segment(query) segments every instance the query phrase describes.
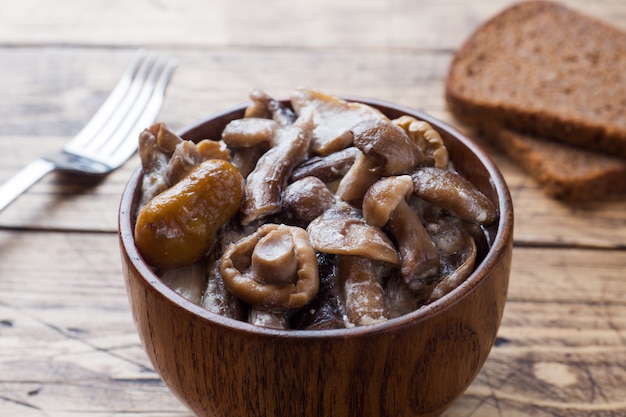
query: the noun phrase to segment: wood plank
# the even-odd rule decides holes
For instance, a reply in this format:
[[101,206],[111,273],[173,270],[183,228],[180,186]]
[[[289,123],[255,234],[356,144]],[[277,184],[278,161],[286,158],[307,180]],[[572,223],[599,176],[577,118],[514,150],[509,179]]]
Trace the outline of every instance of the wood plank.
[[[223,109],[244,102],[251,88],[259,87],[276,96],[285,96],[297,85],[309,85],[336,94],[379,98],[423,110],[462,129],[446,110],[443,98],[443,79],[451,57],[449,53],[390,51],[351,51],[343,50],[295,52],[288,49],[253,50],[163,50],[177,57],[180,62],[159,118],[175,130]],[[37,155],[58,149],[86,122],[104,99],[133,55],[134,50],[84,49],[45,48],[37,51],[20,49],[0,50],[0,60],[11,64],[0,68],[0,88],[5,93],[0,98],[0,182],[4,181]],[[573,206],[546,198],[531,179],[485,143],[480,143],[493,156],[510,186],[516,212],[515,240],[524,246],[537,244],[624,248],[626,239],[626,195],[610,201],[597,201]],[[43,180],[1,214],[0,227],[34,227],[55,229],[115,231],[119,197],[130,174],[139,162],[135,158],[99,184],[80,183],[76,185],[67,177],[51,176]],[[10,77],[9,68],[17,68],[18,78]],[[31,84],[28,79],[40,80]]]
[[[0,341],[0,409],[13,411],[12,415],[39,416],[41,410],[52,416],[126,414],[130,415],[189,416],[158,379],[139,343],[126,299],[115,233],[0,232]],[[497,345],[475,382],[444,416],[449,417],[466,416],[469,410],[480,416],[521,415],[531,409],[539,416],[558,415],[589,416],[601,414],[616,415],[626,412],[622,389],[626,380],[626,281],[623,276],[626,260],[622,251],[515,248],[509,296]]]
[[[512,0],[484,0],[468,2],[459,2],[455,0],[425,1],[399,0],[376,2],[319,0],[314,2],[281,0],[258,2],[235,0],[224,2],[205,2],[201,0],[164,0],[157,2],[146,0],[110,3],[105,7],[92,7],[91,3],[74,0],[58,0],[51,11],[45,0],[27,0],[6,3],[0,16],[0,42],[25,45],[53,45],[64,44],[106,46],[161,45],[184,46],[215,46],[331,48],[337,47],[418,49],[431,48],[455,49],[477,25],[513,2]],[[626,14],[626,4],[618,0],[561,0],[564,4],[624,27],[623,18]]]

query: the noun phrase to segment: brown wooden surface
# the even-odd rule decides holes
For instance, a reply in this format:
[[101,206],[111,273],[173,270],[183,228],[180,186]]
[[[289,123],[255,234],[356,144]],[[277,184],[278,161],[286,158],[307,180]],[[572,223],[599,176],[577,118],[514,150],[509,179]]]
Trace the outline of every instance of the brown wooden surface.
[[[453,52],[478,24],[513,2],[505,0],[404,0],[296,1],[190,0],[132,1],[25,0],[0,2],[0,183],[4,181],[35,156],[58,148],[84,125],[111,89],[139,46],[176,56],[180,64],[171,84],[159,119],[176,129],[216,111],[245,101],[250,88],[259,87],[279,97],[296,86],[307,85],[337,94],[374,97],[417,108],[457,125],[446,111],[443,99],[443,80]],[[136,157],[100,183],[77,182],[59,175],[48,176],[0,214],[0,416],[191,416],[158,379],[139,343],[124,290],[116,238],[116,209],[127,178],[139,162]],[[515,246],[509,298],[497,344],[473,386],[445,413],[445,417],[486,416],[626,416],[626,233],[626,196],[573,206],[546,199],[531,179],[498,154],[491,152],[511,187],[516,213]],[[626,29],[626,3],[621,0],[570,0],[562,2]]]

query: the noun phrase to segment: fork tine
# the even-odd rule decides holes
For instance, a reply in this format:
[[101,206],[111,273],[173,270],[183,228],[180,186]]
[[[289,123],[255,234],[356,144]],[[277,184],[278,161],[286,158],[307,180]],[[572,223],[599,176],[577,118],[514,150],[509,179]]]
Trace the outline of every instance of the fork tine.
[[81,130],[66,146],[73,148],[83,147],[85,143],[90,141],[109,119],[118,107],[120,103],[124,98],[128,90],[140,67],[146,58],[147,54],[146,50],[140,48],[137,52],[131,64],[121,78],[102,105],[90,120]]
[[176,59],[169,59],[166,63],[143,110],[134,118],[134,122],[125,136],[119,135],[122,139],[112,151],[109,158],[108,164],[112,166],[119,166],[124,162],[137,150],[139,133],[155,121],[160,111],[164,97],[165,91],[171,77],[177,65]]
[[71,141],[64,149],[67,151],[90,157],[97,157],[98,149],[105,144],[122,122],[134,104],[153,69],[156,59],[155,54],[148,54],[138,70],[136,75],[123,98],[99,130],[90,138],[82,142],[80,146],[76,145]]
[[147,79],[139,92],[138,96],[133,104],[124,115],[124,118],[115,130],[111,132],[110,137],[97,148],[98,154],[105,158],[111,156],[124,140],[130,135],[138,135],[139,131],[134,131],[133,129],[144,111],[146,106],[153,94],[154,90],[159,78],[167,64],[167,60],[163,58],[159,58],[152,67]]

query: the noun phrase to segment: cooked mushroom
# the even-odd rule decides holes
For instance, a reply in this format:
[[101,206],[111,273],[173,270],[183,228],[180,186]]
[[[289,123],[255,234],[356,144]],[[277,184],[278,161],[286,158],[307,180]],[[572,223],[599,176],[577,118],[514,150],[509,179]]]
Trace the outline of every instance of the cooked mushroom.
[[428,123],[407,115],[405,115],[391,122],[404,129],[407,134],[412,138],[424,155],[427,162],[430,166],[434,166],[441,169],[447,169],[449,162],[449,155],[446,147],[439,133]]
[[406,132],[391,122],[384,120],[366,120],[359,123],[352,128],[354,146],[361,150],[364,154],[376,160],[377,165],[373,170],[380,175],[396,175],[401,174],[414,167],[424,159],[423,154],[414,142],[408,136]]
[[356,158],[360,152],[357,148],[351,146],[342,150],[330,154],[326,156],[315,156],[308,159],[295,168],[292,175],[292,182],[308,176],[314,176],[327,183],[339,180],[346,174],[354,163]]
[[247,117],[249,118],[236,119],[228,123],[222,132],[221,138],[233,151],[233,164],[237,167],[244,177],[247,177],[254,169],[262,155],[271,147],[274,146],[276,140],[278,125],[274,120],[254,117]]
[[214,159],[220,159],[228,161],[232,160],[231,159],[231,153],[229,149],[225,143],[220,140],[216,140],[204,139],[196,144],[196,148],[198,152],[201,156],[203,160]]
[[258,89],[253,89],[249,95],[249,96],[253,103],[246,109],[244,116],[246,118],[251,117],[270,118],[277,122],[281,126],[292,124],[297,118],[297,116],[294,111],[273,98],[263,91]]
[[345,203],[338,203],[310,223],[307,229],[311,243],[317,251],[330,254],[361,256],[390,263],[396,265],[400,262],[397,251],[389,238],[380,228],[367,224],[360,211]]
[[385,177],[374,184],[367,192],[363,200],[363,214],[366,222],[372,226],[381,227],[387,224],[400,252],[401,272],[403,278],[411,289],[415,291],[430,287],[434,284],[439,274],[439,257],[436,247],[428,235],[420,219],[407,203],[405,198],[413,193],[413,184],[410,176],[404,174],[403,176]]
[[177,144],[173,153],[163,173],[163,176],[168,186],[172,186],[181,180],[197,165],[203,160],[194,143],[190,141],[182,141]]
[[339,255],[338,258],[338,277],[344,299],[345,307],[349,322],[356,326],[362,326],[377,323],[388,320],[384,292],[379,278],[382,274],[377,273],[377,261],[360,256]]
[[278,329],[288,329],[289,325],[284,310],[277,310],[254,306],[250,308],[247,321],[251,324],[262,327]]
[[247,117],[249,118],[236,119],[229,122],[225,127],[221,135],[222,141],[230,147],[251,147],[266,144],[273,146],[279,126],[277,122],[271,119],[258,118],[254,117]]
[[202,307],[214,313],[227,317],[239,320],[246,320],[248,316],[248,306],[232,294],[225,284],[220,271],[221,257],[226,247],[231,244],[239,240],[253,231],[241,227],[234,222],[229,222],[221,229],[216,243],[208,258],[207,264],[207,285],[202,297],[201,303]]
[[421,201],[416,197],[412,197],[409,204],[413,210],[417,211],[422,221],[426,223],[425,229],[436,247],[440,258],[441,271],[434,286],[418,291],[411,290],[401,277],[392,275],[385,289],[385,294],[390,317],[397,317],[408,313],[445,295],[467,278],[474,269],[477,253],[476,246],[472,237],[467,233],[465,223],[449,212]]
[[497,211],[493,203],[468,180],[456,172],[430,167],[421,167],[411,174],[415,194],[426,201],[449,210],[457,215],[461,219],[487,225],[494,223],[497,218]]
[[304,88],[299,88],[292,93],[290,98],[293,109],[298,115],[311,113],[315,127],[311,144],[311,151],[317,155],[327,155],[348,147],[352,142],[352,134],[349,130],[360,121],[374,119],[389,120],[384,114],[370,106],[360,103],[349,102],[320,92]]
[[428,298],[427,302],[431,302],[437,300],[451,291],[464,281],[473,271],[476,259],[477,251],[476,245],[474,239],[464,230],[462,226],[456,226],[450,222],[442,222],[438,231],[430,233],[437,245],[442,261],[442,277],[433,290]]
[[139,140],[139,152],[144,173],[142,185],[142,199],[139,205],[141,207],[158,194],[181,180],[196,166],[205,160],[214,159],[230,160],[230,153],[223,142],[208,140],[202,140],[197,144],[181,138],[173,132],[163,123],[156,123],[140,133]]
[[320,288],[318,294],[307,307],[300,310],[292,317],[293,327],[299,329],[319,330],[324,329],[346,328],[346,316],[345,305],[338,286],[337,269],[337,256],[321,253],[317,253],[318,259],[318,266],[320,278]]
[[273,224],[264,224],[255,233],[228,246],[221,258],[221,274],[227,286],[234,295],[250,305],[279,309],[292,309],[304,306],[317,294],[319,287],[318,267],[315,253],[304,230],[297,227]]
[[195,304],[200,305],[202,296],[206,287],[207,278],[206,273],[206,264],[203,260],[185,267],[165,270],[160,275],[161,280],[169,287],[177,293]]
[[306,227],[309,223],[335,204],[335,199],[334,195],[319,178],[310,176],[303,178],[288,185],[282,195],[282,214],[283,218],[286,223],[302,227]]
[[405,173],[419,164],[423,159],[423,155],[417,146],[401,128],[388,121],[380,120],[368,120],[359,123],[352,128],[354,146],[358,148],[362,153],[357,156],[355,163],[340,182],[337,191],[337,196],[345,201],[352,202],[361,200],[368,188],[382,176],[397,175]]
[[311,135],[312,126],[309,120],[298,119],[296,123],[278,129],[275,146],[262,155],[257,163],[255,169],[247,176],[244,197],[240,210],[242,215],[241,223],[245,225],[257,220],[279,212],[281,208],[281,195],[294,168],[304,157],[308,151]]

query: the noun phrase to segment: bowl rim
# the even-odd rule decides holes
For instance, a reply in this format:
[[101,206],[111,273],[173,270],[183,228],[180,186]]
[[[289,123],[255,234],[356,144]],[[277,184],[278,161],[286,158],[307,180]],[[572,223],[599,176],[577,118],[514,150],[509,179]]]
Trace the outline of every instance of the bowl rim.
[[[142,171],[141,164],[134,170],[124,189],[120,202],[118,216],[118,234],[122,250],[144,281],[166,301],[183,309],[204,321],[239,332],[246,333],[257,336],[301,338],[308,339],[320,339],[370,336],[391,331],[423,321],[450,308],[472,292],[507,251],[507,247],[513,243],[513,206],[509,188],[501,172],[489,155],[470,138],[451,125],[420,110],[383,100],[356,96],[339,96],[344,100],[391,108],[397,111],[415,116],[454,137],[473,153],[489,174],[490,182],[496,193],[499,213],[497,228],[491,247],[483,260],[467,278],[457,287],[442,297],[407,314],[382,322],[369,325],[338,329],[303,330],[293,329],[275,329],[262,327],[220,315],[209,311],[178,294],[163,282],[153,271],[143,259],[134,243],[131,208],[140,182]],[[251,103],[246,102],[212,114],[180,129],[177,133],[182,136],[210,121],[242,110]]]

